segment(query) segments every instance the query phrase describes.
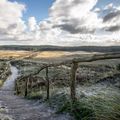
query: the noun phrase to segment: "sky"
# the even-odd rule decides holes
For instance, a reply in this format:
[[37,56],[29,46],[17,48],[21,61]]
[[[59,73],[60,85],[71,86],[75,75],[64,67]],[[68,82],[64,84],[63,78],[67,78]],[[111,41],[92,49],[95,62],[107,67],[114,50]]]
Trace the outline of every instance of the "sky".
[[101,46],[120,45],[120,0],[0,0],[0,45],[48,45],[71,46],[79,46],[88,45],[86,46],[92,45]]
[[29,17],[34,16],[38,22],[39,21],[40,21],[48,17],[49,8],[51,7],[53,2],[55,1],[53,0],[10,0],[8,1],[15,2],[16,1],[17,2],[25,5],[27,10],[24,12],[23,20],[27,21]]

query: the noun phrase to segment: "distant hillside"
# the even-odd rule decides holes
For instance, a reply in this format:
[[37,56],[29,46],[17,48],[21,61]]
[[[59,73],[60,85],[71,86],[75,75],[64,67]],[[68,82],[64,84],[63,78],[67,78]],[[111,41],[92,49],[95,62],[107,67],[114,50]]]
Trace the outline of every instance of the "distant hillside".
[[19,50],[34,51],[72,51],[70,52],[75,51],[79,51],[94,52],[120,52],[120,46],[78,46],[76,47],[72,46],[74,47],[66,46],[67,47],[59,46],[22,46],[16,45],[12,45],[10,46],[0,46],[0,50]]

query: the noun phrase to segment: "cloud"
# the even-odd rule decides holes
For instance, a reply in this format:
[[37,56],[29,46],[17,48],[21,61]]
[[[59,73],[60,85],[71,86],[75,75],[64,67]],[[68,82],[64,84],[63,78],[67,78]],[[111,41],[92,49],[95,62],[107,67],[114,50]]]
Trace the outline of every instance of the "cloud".
[[53,27],[58,27],[63,30],[67,31],[73,34],[82,33],[90,33],[94,32],[96,28],[97,28],[101,21],[98,17],[96,12],[92,11],[92,8],[96,5],[97,1],[98,0],[66,0],[68,1],[60,0],[56,0],[56,1],[53,5],[50,10],[50,16],[54,25]]
[[37,21],[35,17],[33,16],[29,17],[27,22],[24,22],[23,18],[22,20],[23,14],[26,9],[25,5],[17,2],[13,2],[6,0],[0,0],[0,44],[21,44],[38,45],[38,44],[42,45],[46,44],[47,45],[79,45],[109,45],[116,44],[120,43],[118,39],[120,38],[119,33],[120,35],[120,5],[116,6],[112,3],[106,5],[102,8],[97,6],[99,0],[55,0],[50,9],[49,10],[49,17],[45,19],[42,21]]
[[120,25],[115,25],[117,26],[111,26],[104,29],[107,31],[108,31],[112,32],[120,30]]
[[62,25],[57,25],[53,27],[58,27],[62,29],[63,30],[70,32],[72,34],[76,34],[81,33],[79,34],[86,33],[94,33],[95,29],[90,29],[92,30],[89,29],[85,26],[82,27],[82,26],[79,28],[75,28],[74,24],[60,24]]
[[2,28],[6,28],[10,26],[11,25],[16,23],[16,25],[17,25],[22,22],[21,17],[22,19],[23,11],[25,10],[25,6],[23,4],[19,4],[16,2],[10,2],[6,0],[0,0],[0,27]]
[[103,28],[105,31],[112,32],[120,32],[120,19],[119,21],[120,17],[120,13],[119,6],[115,6],[112,4],[110,4],[104,8],[107,10],[108,9],[109,10],[111,10],[107,12],[105,16],[103,16]]
[[30,31],[36,31],[34,30],[38,29],[37,21],[36,20],[34,16],[32,18],[31,16],[28,20],[28,26]]
[[111,20],[115,18],[116,17],[120,17],[120,11],[117,11],[109,13],[103,18],[103,22],[106,22]]
[[114,7],[113,3],[110,3],[104,7],[104,10],[109,10],[114,8]]
[[0,35],[3,35],[4,32],[4,37],[5,35],[6,39],[11,37],[8,36],[11,36],[13,38],[17,35],[22,33],[26,28],[26,26],[23,20],[22,21],[23,11],[25,11],[25,5],[17,3],[18,2],[11,2],[7,0],[0,0]]
[[95,12],[99,13],[101,10],[100,8],[95,8],[94,11]]

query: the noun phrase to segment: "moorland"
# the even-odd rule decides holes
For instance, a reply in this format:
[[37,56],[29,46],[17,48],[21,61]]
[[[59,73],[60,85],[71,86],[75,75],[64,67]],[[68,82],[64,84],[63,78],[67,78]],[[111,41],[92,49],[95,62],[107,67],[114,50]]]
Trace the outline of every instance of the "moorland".
[[[69,120],[73,119],[82,120],[119,120],[120,116],[120,81],[120,59],[101,60],[90,62],[85,62],[79,63],[76,73],[76,96],[77,100],[73,104],[70,97],[71,75],[71,65],[70,63],[58,65],[55,64],[61,62],[71,60],[75,58],[85,58],[95,54],[112,53],[110,52],[119,53],[120,51],[120,46],[101,47],[93,46],[69,47],[47,46],[0,46],[0,83],[1,89],[0,94],[0,115],[4,118],[7,116],[8,119],[17,119],[17,120],[25,118],[28,119],[32,119],[36,118],[36,120],[41,118],[46,120],[50,119],[61,120]],[[11,93],[2,89],[6,83],[6,79],[7,81],[11,80],[11,76],[9,80],[7,78],[9,75],[13,75],[14,69],[13,67],[11,70],[11,66],[16,68],[19,72],[17,77],[14,81],[15,86]],[[40,71],[36,74],[33,74],[41,68],[46,64],[51,64],[52,63],[53,65],[49,67]],[[48,82],[45,80],[49,79],[49,100],[48,98],[46,85]],[[7,104],[7,108],[3,105]],[[28,111],[25,115],[24,111]],[[22,112],[23,116],[19,116]],[[16,101],[13,105],[13,100]],[[48,75],[46,74],[46,70],[47,70]],[[37,103],[37,106],[33,105]],[[1,104],[2,102],[5,104]],[[13,112],[10,111],[13,110]]]

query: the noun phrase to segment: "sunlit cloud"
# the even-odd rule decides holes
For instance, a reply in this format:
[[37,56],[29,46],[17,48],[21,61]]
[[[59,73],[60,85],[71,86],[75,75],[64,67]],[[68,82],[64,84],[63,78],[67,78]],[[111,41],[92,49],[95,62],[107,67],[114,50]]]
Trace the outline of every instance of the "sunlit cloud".
[[41,21],[39,21],[33,16],[29,17],[27,21],[23,21],[23,14],[25,10],[27,12],[26,5],[17,2],[13,2],[6,0],[0,0],[0,9],[1,7],[0,14],[0,44],[7,44],[40,45],[73,45],[77,46],[82,45],[116,45],[120,44],[120,35],[119,37],[120,31],[120,5],[114,5],[114,3],[110,3],[100,8],[97,6],[97,2],[101,0],[55,0],[51,7],[50,9],[49,7],[49,17]]

